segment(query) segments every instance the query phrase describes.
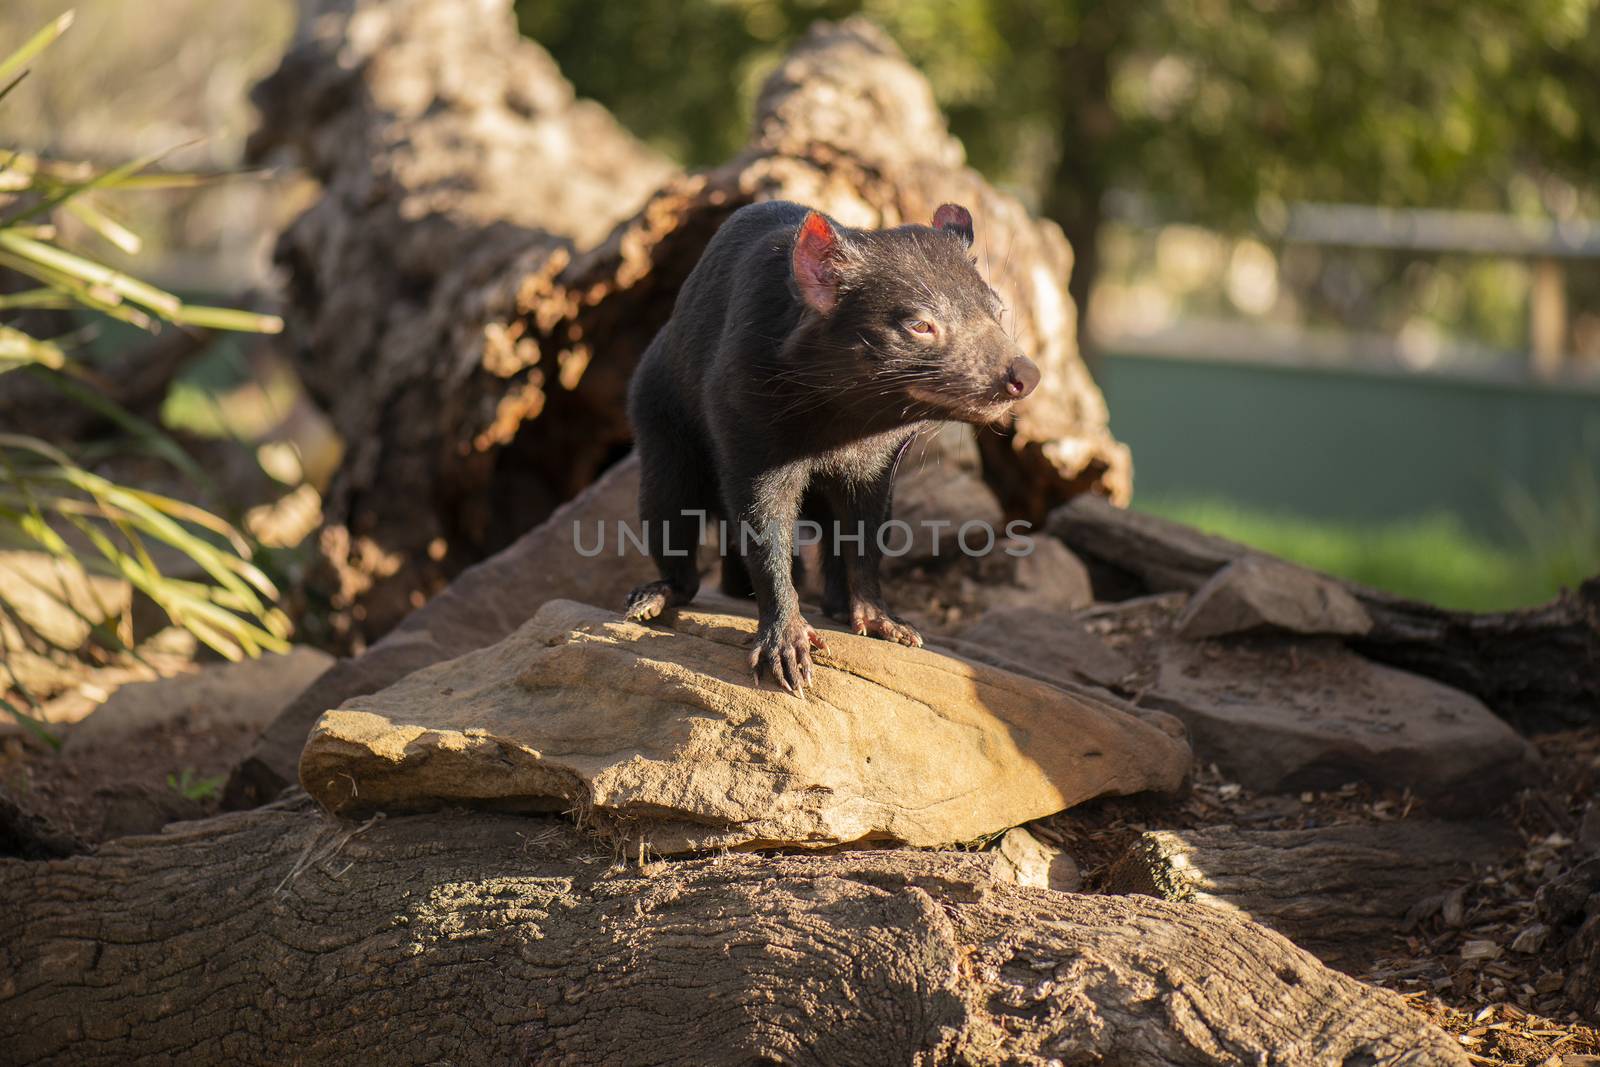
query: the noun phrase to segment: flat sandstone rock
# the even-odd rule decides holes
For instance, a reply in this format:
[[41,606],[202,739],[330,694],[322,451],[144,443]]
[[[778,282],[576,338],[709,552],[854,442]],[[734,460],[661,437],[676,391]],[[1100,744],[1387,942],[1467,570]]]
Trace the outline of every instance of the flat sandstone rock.
[[286,654],[267,654],[257,659],[207,665],[194,673],[124,685],[71,732],[64,747],[68,754],[125,744],[134,735],[156,730],[182,719],[190,721],[190,729],[211,733],[228,731],[252,738],[267,727],[286,703],[332,665],[334,658],[322,651],[298,645]]
[[1165,714],[1136,716],[1095,698],[935,652],[830,631],[806,699],[752,687],[746,657],[754,620],[734,615],[679,611],[669,627],[625,623],[612,611],[557,599],[502,642],[415,673],[381,692],[352,699],[319,719],[301,756],[300,777],[307,790],[331,811],[412,810],[468,803],[504,808],[574,811],[580,820],[630,845],[671,853],[724,847],[819,846],[877,840],[929,847],[969,841],[1102,795],[1177,789],[1191,764],[1181,727]]

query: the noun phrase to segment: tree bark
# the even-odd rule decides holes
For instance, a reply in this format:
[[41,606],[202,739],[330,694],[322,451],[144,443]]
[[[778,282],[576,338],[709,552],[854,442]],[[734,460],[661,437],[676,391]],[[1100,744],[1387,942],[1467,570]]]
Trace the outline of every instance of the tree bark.
[[1417,821],[1377,825],[1362,824],[1289,830],[1242,830],[1231,826],[1145,832],[1113,866],[1109,876],[1110,890],[1203,904],[1247,916],[1288,937],[1329,964],[1349,968],[1366,966],[1393,948],[1414,909],[1469,881],[1475,868],[1500,863],[1518,844],[1515,834],[1500,824]]
[[[281,235],[276,258],[289,277],[286,316],[292,355],[309,392],[329,413],[347,448],[343,463],[325,497],[321,547],[338,636],[357,647],[386,630],[466,565],[504,545],[569,495],[520,458],[499,456],[517,422],[538,415],[559,371],[553,364],[528,370],[522,350],[533,346],[516,292],[526,277],[557,275],[580,245],[594,244],[675,170],[632,137],[596,104],[578,99],[547,53],[518,36],[508,0],[306,0],[293,43],[276,71],[253,94],[263,118],[249,145],[253,159],[286,158],[304,166],[323,186],[322,196]],[[616,439],[603,431],[593,436],[603,450]]]
[[[670,313],[678,288],[719,223],[744,203],[781,197],[813,204],[851,225],[873,227],[927,221],[941,201],[962,201],[975,213],[981,247],[1008,251],[991,280],[1008,308],[1007,326],[1045,375],[1009,433],[982,435],[985,475],[1012,514],[1041,521],[1049,507],[1088,489],[1125,501],[1132,485],[1128,452],[1109,433],[1104,402],[1076,354],[1073,305],[1064,287],[1072,254],[1056,225],[1038,221],[967,168],[926,83],[882,33],[868,23],[820,24],[782,62],[761,93],[750,146],[733,161],[702,174],[674,177],[591,104],[577,103],[543,51],[516,39],[504,0],[316,0],[284,65],[257,92],[265,116],[255,149],[292,146],[325,185],[324,197],[283,236],[278,255],[291,277],[289,315],[305,376],[350,445],[345,465],[329,495],[322,551],[338,582],[333,598],[355,646],[382,633],[466,565],[504,546],[592,480],[628,446],[624,396],[634,363]],[[654,196],[599,244],[596,223],[621,219],[653,188]]]
[[106,845],[97,855],[45,862],[0,861],[0,1041],[19,1062],[88,1064],[141,1062],[346,1063],[381,1057],[387,1063],[814,1063],[1465,1064],[1462,1051],[1391,995],[1330,971],[1288,942],[1240,917],[1152,899],[1078,896],[991,881],[987,862],[973,854],[892,851],[800,857],[742,856],[624,868],[563,822],[481,814],[337,823],[300,800]]
[[[1476,696],[1498,714],[1523,731],[1551,730],[1592,723],[1600,717],[1600,579],[1598,575],[1542,607],[1498,613],[1455,612],[1330,578],[1357,599],[1373,621],[1370,631],[1349,639],[1350,646],[1373,659],[1436,679]],[[1059,509],[1050,517],[1049,530],[1089,564],[1099,598],[1200,588],[1217,571],[1255,550],[1178,524],[1083,497]]]

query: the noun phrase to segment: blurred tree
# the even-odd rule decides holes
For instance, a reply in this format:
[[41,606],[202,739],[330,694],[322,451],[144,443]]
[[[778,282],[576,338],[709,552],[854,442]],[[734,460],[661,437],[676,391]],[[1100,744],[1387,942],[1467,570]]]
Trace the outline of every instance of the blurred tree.
[[1600,158],[1599,0],[1327,0],[1166,0],[1149,4],[1054,0],[641,0],[621,5],[578,0],[522,0],[522,29],[549,49],[581,92],[605,103],[632,129],[692,166],[720,161],[740,147],[759,75],[812,20],[864,13],[889,29],[929,78],[977,167],[996,180],[1011,184],[1063,225],[1078,257],[1071,290],[1082,307],[1096,269],[1096,237],[1109,190],[1140,193],[1162,214],[1231,227],[1276,224],[1286,201],[1301,199],[1480,208],[1568,216],[1595,204]]

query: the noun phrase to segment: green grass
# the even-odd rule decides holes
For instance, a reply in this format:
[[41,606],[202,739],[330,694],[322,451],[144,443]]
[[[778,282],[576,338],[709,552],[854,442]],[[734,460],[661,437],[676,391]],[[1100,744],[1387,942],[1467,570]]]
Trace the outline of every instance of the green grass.
[[[1214,499],[1141,499],[1134,502],[1137,509],[1175,520],[1358,583],[1453,609],[1491,611],[1534,605],[1552,599],[1562,588],[1600,571],[1600,537],[1591,538],[1592,553],[1553,558],[1534,537],[1525,537],[1526,547],[1507,547],[1473,535],[1453,516],[1446,514],[1380,524],[1339,523],[1275,513]],[[1561,539],[1565,546],[1594,531],[1585,531]]]

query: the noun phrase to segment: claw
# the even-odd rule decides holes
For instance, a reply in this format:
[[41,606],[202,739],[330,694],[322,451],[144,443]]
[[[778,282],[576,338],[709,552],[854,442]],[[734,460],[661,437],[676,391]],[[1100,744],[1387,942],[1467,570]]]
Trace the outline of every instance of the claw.
[[817,632],[802,620],[783,626],[777,624],[765,625],[758,631],[749,662],[755,684],[759,687],[764,676],[769,676],[783,691],[804,698],[804,688],[814,684],[815,675],[810,650],[826,651],[826,644]]
[[630,592],[625,609],[624,618],[629,621],[648,621],[661,615],[663,611],[675,601],[675,595],[669,583],[665,581],[655,581],[637,587]]
[[858,635],[875,637],[913,647],[920,647],[924,644],[921,635],[909,624],[891,614],[883,604],[859,601],[851,608],[850,619],[852,631]]

